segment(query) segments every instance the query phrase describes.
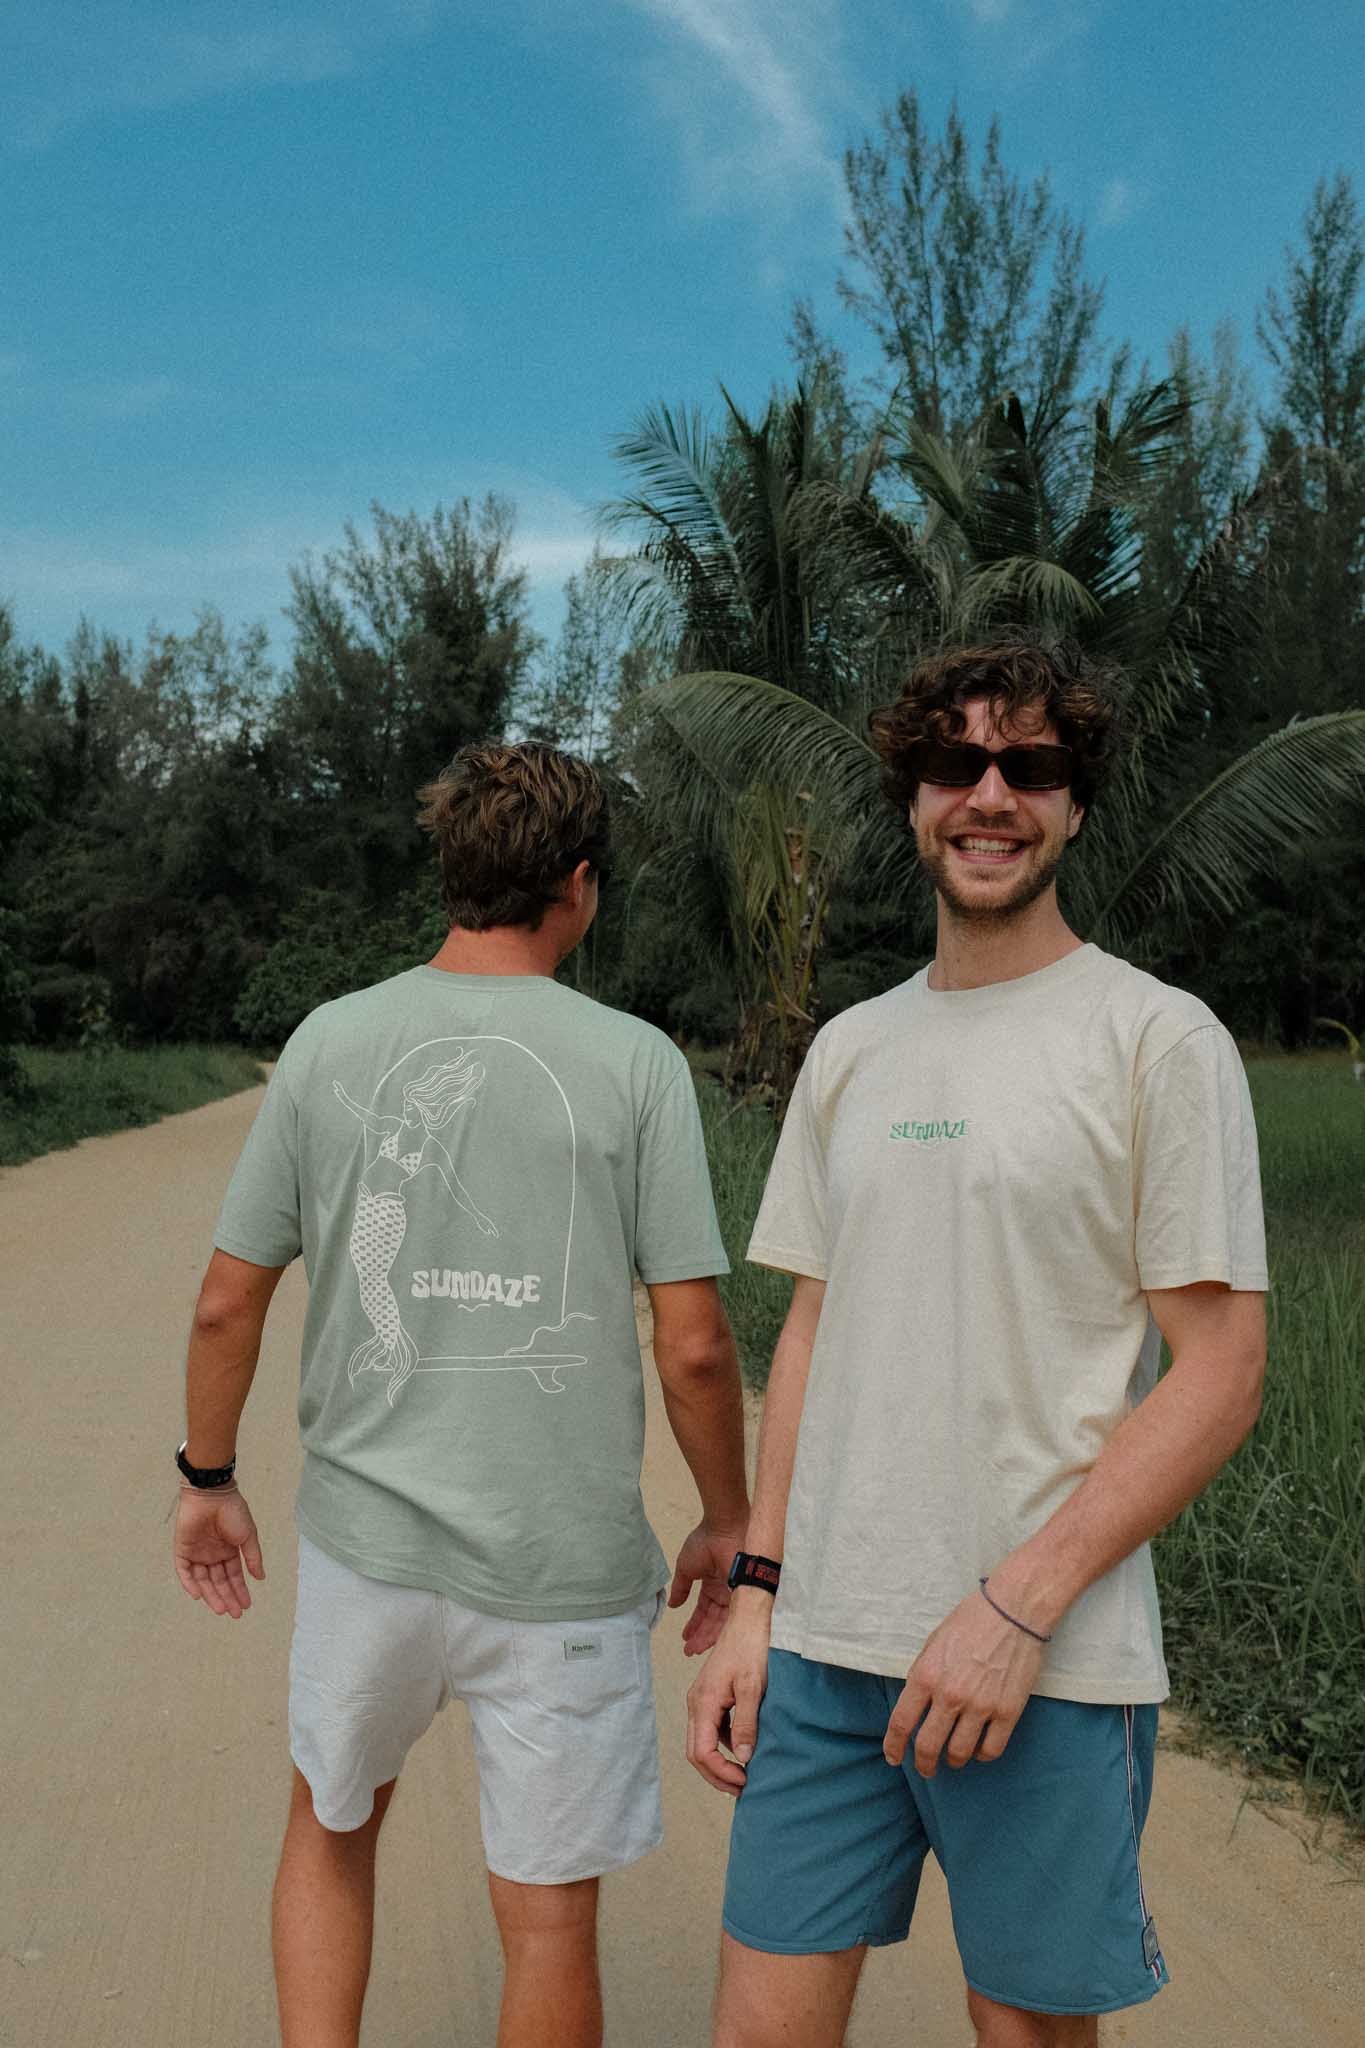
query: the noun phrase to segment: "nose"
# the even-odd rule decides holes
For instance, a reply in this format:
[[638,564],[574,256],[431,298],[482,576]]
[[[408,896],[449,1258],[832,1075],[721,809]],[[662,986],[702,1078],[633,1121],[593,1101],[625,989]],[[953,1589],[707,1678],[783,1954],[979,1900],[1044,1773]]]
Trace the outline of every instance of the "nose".
[[992,762],[969,795],[968,801],[972,807],[986,811],[1012,810],[1017,807],[1014,793],[997,766]]

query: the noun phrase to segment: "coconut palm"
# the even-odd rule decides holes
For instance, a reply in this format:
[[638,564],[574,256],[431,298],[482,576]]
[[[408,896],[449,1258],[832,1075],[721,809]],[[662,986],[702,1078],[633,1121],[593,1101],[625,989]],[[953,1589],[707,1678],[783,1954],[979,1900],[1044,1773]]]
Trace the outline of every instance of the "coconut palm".
[[[1172,461],[1188,400],[1164,383],[1136,393],[1117,416],[1098,405],[1090,448],[1078,463],[1074,436],[1032,436],[1017,401],[1008,399],[956,445],[929,436],[911,420],[888,421],[884,469],[914,492],[913,506],[874,488],[874,461],[857,478],[810,477],[786,509],[809,588],[838,591],[864,638],[841,649],[838,667],[885,669],[888,648],[901,664],[935,641],[968,639],[1010,622],[1066,631],[1127,675],[1131,748],[1067,866],[1068,911],[1085,932],[1102,942],[1141,953],[1160,914],[1193,926],[1244,901],[1250,881],[1308,835],[1326,830],[1365,778],[1365,710],[1294,721],[1210,775],[1206,757],[1210,679],[1249,649],[1267,573],[1261,536],[1268,484],[1235,505],[1194,563],[1175,602],[1155,600],[1143,585],[1141,509]],[[761,782],[792,800],[805,789],[807,831],[828,848],[824,879],[857,870],[860,886],[915,886],[908,844],[879,802],[877,758],[849,711],[858,694],[849,687],[820,701],[771,674],[739,673],[731,666],[679,674],[651,692],[651,712],[676,741],[673,799],[704,835],[723,840],[743,794]],[[811,635],[835,630],[815,619]]]
[[[723,390],[728,415],[723,433],[713,435],[698,413],[655,407],[617,445],[616,454],[635,472],[640,488],[608,508],[608,523],[639,538],[617,569],[637,629],[669,647],[679,669],[736,671],[826,710],[845,728],[864,677],[851,655],[866,642],[873,615],[856,578],[831,576],[823,548],[799,520],[803,500],[815,483],[863,492],[877,461],[875,446],[845,464],[825,425],[819,380],[771,401],[760,420],[752,422]],[[726,953],[739,993],[741,1064],[750,1077],[770,1072],[780,1092],[788,1085],[809,1035],[812,978],[844,828],[795,783],[772,784],[755,762],[738,778],[696,749],[672,715],[670,696],[651,689],[637,705],[634,768],[644,822],[679,902]]]

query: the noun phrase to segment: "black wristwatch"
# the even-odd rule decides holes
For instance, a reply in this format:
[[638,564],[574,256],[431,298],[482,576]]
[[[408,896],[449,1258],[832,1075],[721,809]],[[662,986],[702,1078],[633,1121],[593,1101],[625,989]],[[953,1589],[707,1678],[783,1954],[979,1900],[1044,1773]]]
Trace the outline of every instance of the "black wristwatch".
[[182,1475],[191,1487],[206,1491],[224,1487],[233,1482],[235,1471],[235,1457],[225,1466],[217,1468],[200,1468],[191,1464],[185,1456],[187,1440],[179,1448],[175,1455],[175,1462]]
[[728,1576],[728,1586],[733,1590],[743,1586],[756,1586],[775,1596],[782,1571],[780,1562],[756,1555],[740,1551],[735,1554]]

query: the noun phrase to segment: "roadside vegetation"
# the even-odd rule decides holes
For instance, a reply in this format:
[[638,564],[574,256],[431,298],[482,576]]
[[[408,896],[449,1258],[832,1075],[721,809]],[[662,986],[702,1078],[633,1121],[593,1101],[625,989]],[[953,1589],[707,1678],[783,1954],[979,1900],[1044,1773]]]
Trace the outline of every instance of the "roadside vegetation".
[[[1160,1537],[1154,1548],[1175,1701],[1258,1768],[1298,1770],[1323,1807],[1365,1827],[1365,1158],[1365,1084],[1354,1084],[1348,1060],[1340,1055],[1304,1058],[1252,1057],[1247,1064],[1259,1125],[1271,1271],[1269,1370],[1262,1416],[1253,1436],[1203,1496]],[[776,1123],[765,1107],[731,1103],[717,1083],[701,1075],[699,1085],[720,1221],[734,1272],[723,1285],[749,1386],[762,1388],[791,1286],[785,1277],[743,1265],[744,1250],[776,1139]]]
[[148,1124],[258,1084],[263,1077],[260,1062],[242,1047],[181,1044],[137,1049],[80,1047],[66,1050],[27,1048],[16,1055],[21,1080],[17,1093],[0,1100],[0,1167],[14,1166],[45,1153],[75,1145],[84,1138]]

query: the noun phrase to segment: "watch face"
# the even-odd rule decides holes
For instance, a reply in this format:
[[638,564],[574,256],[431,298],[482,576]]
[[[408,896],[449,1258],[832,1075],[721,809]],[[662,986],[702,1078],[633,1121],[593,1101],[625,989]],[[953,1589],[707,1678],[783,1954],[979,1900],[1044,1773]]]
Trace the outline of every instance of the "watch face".
[[732,1564],[728,1582],[732,1590],[742,1585],[759,1587],[772,1594],[776,1593],[780,1578],[780,1564],[768,1559],[751,1554],[738,1552]]

